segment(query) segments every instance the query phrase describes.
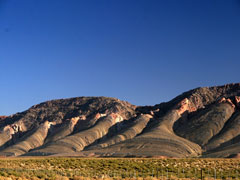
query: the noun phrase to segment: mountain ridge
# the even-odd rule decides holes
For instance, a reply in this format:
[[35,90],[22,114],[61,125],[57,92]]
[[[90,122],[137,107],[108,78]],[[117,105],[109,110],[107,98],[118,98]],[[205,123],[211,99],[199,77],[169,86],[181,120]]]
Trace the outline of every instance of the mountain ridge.
[[43,156],[47,155],[52,156],[87,156],[106,157],[110,156],[123,157],[227,157],[238,156],[240,149],[240,134],[237,130],[240,125],[240,115],[239,111],[240,99],[240,83],[234,83],[221,86],[207,87],[193,89],[183,93],[169,101],[151,106],[135,106],[126,101],[122,101],[116,98],[100,97],[79,97],[47,101],[30,107],[28,110],[8,116],[0,116],[0,156]]

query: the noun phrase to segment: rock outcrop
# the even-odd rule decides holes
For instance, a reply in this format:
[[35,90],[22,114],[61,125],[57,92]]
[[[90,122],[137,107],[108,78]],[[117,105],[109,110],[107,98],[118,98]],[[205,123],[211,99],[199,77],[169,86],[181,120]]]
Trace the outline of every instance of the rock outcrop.
[[1,121],[5,120],[8,116],[0,116],[0,121]]

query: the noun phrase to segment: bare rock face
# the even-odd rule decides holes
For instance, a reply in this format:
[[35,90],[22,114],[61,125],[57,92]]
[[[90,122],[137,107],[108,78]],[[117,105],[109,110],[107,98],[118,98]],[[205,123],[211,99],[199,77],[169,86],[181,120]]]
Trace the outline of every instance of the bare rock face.
[[178,131],[180,135],[188,139],[193,142],[194,142],[202,146],[206,145],[209,141],[212,138],[220,132],[226,123],[232,115],[234,111],[234,109],[230,104],[226,102],[222,102],[222,103],[214,105],[213,105],[207,109],[205,109],[203,113],[199,114],[198,114],[191,119],[184,128]]
[[240,106],[240,97],[239,96],[235,96],[235,102],[237,107],[239,108]]
[[146,126],[149,121],[149,120],[153,118],[153,116],[148,114],[143,114],[139,116],[134,121],[129,127],[125,128],[121,131],[115,135],[114,135],[111,137],[104,140],[102,141],[104,142],[100,142],[95,146],[90,147],[89,149],[102,148],[107,147],[111,145],[113,145],[117,143],[122,142],[126,140],[131,139],[135,137],[141,133]]
[[186,97],[185,99],[184,99],[177,104],[176,108],[179,115],[180,116],[185,112],[192,112],[196,111],[196,108],[193,107],[190,102]]
[[8,116],[0,116],[0,121],[5,120],[7,117]]
[[121,101],[115,98],[97,97],[82,97],[49,101],[34,106],[24,112],[15,114],[10,116],[0,116],[0,156],[44,156],[48,155],[55,156],[70,156],[104,157],[108,156],[121,157],[177,157],[181,158],[188,157],[238,157],[240,150],[240,83],[221,86],[198,88],[191,90],[180,95],[170,101],[152,106],[136,106],[124,101]]
[[26,153],[30,150],[34,149],[42,145],[43,145],[45,139],[48,133],[48,129],[51,127],[51,123],[47,121],[44,122],[44,123],[39,126],[39,128],[37,128],[35,132],[28,136],[18,143],[15,144],[1,151],[0,154],[2,156],[18,156]]

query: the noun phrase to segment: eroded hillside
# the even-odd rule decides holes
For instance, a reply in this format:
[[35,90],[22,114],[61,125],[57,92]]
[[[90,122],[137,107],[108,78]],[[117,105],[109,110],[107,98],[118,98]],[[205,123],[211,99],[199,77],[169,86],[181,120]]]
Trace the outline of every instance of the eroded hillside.
[[48,101],[32,107],[26,111],[8,117],[4,116],[0,116],[0,156],[42,156],[46,155],[57,156],[93,156],[142,157],[230,157],[239,156],[240,148],[240,135],[239,131],[240,123],[240,83],[221,86],[198,88],[184,93],[166,103],[162,103],[154,106],[144,106],[138,107],[127,102],[119,100],[115,98],[97,97],[83,97]]

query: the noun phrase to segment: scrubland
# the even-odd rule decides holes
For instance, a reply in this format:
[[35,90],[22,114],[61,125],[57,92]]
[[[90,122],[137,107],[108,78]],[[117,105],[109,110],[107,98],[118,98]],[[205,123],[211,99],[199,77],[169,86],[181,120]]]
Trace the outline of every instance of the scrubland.
[[54,158],[52,157],[45,158],[41,157],[26,157],[22,158],[0,158],[0,179],[34,179],[59,179],[66,180],[70,179],[74,180],[101,179],[130,179],[147,179],[202,179],[238,179],[240,171],[239,172],[240,160],[236,159],[162,159],[140,158],[87,158],[65,157]]

